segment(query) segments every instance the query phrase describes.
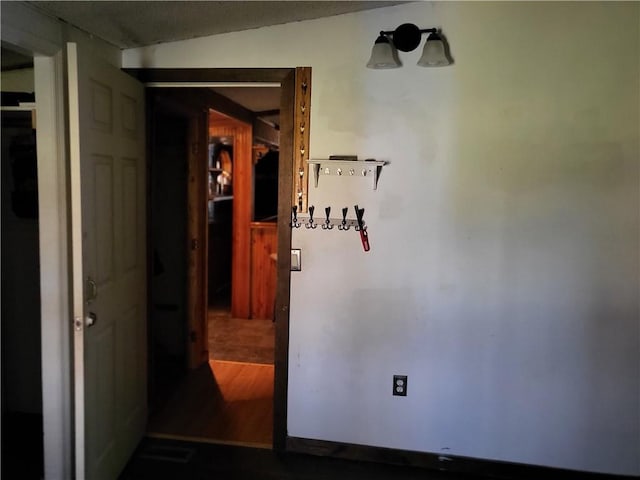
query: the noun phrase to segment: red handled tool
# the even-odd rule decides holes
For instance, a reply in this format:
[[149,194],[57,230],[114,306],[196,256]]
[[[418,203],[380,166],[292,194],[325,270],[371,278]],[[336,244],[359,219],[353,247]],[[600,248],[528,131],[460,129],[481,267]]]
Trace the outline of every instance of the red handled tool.
[[364,251],[367,252],[370,250],[370,246],[369,242],[368,235],[366,228],[364,225],[363,217],[365,208],[360,209],[356,204],[355,209],[358,226],[356,228],[359,232]]

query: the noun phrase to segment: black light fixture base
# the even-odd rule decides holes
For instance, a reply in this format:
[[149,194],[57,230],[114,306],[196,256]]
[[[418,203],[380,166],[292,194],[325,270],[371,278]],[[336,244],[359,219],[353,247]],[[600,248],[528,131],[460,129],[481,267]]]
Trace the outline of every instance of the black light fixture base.
[[405,23],[396,28],[392,35],[394,45],[399,51],[408,52],[415,50],[420,43],[421,37],[421,31],[415,24]]
[[397,56],[397,51],[410,52],[416,49],[421,41],[422,34],[429,33],[422,56],[418,62],[418,66],[427,67],[450,65],[452,61],[448,58],[446,41],[440,36],[438,28],[421,29],[413,23],[404,23],[392,31],[381,31],[375,42],[371,58],[367,64],[367,68],[379,69],[396,68],[402,65]]

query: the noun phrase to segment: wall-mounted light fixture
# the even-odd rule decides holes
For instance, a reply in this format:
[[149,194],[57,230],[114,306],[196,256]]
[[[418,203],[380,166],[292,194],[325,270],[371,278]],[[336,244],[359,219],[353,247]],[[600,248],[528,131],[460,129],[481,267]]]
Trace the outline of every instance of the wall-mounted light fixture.
[[422,55],[417,64],[423,67],[430,67],[445,66],[451,64],[447,46],[436,28],[421,29],[414,24],[406,23],[399,26],[393,31],[381,31],[373,46],[371,57],[367,64],[367,68],[378,69],[398,68],[402,65],[398,57],[397,50],[408,52],[415,50],[419,44],[423,33],[429,33]]

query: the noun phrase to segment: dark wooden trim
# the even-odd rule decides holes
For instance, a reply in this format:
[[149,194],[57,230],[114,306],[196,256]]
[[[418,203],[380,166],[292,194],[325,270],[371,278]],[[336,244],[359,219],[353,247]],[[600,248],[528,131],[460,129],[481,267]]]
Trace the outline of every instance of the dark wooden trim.
[[[209,242],[208,235],[209,231],[208,224],[208,209],[202,209],[199,226],[202,242],[200,256],[200,260],[202,263],[200,270],[201,280],[201,289],[199,293],[199,302],[202,308],[196,326],[199,337],[196,342],[197,347],[200,351],[200,356],[199,361],[200,365],[207,363],[209,359],[208,310],[208,287],[209,275],[208,246]],[[199,167],[202,177],[200,184],[202,206],[208,205],[209,184],[208,179],[209,168],[208,149],[209,137],[208,132],[209,128],[208,115],[208,111],[201,110],[197,116],[197,144]]]
[[189,119],[188,148],[186,154],[188,159],[187,212],[187,219],[188,231],[185,239],[188,256],[188,314],[187,318],[188,330],[185,340],[185,350],[187,354],[188,368],[194,369],[205,363],[208,359],[207,310],[207,237],[208,227],[206,207],[208,195],[208,178],[207,143],[208,139],[207,124],[207,111],[200,110],[193,113]]
[[289,320],[291,265],[291,228],[289,224],[291,216],[293,181],[292,174],[293,164],[294,126],[295,68],[289,74],[281,83],[281,116],[278,201],[278,243],[277,278],[275,320],[276,324],[274,386],[274,412],[273,443],[275,451],[284,451],[286,447],[287,431],[288,358],[289,348]]
[[255,141],[261,142],[271,146],[279,147],[280,136],[280,132],[270,124],[259,118],[255,118],[253,122],[253,137]]
[[141,68],[131,68],[123,70],[135,77],[143,83],[158,82],[183,82],[187,83],[200,82],[276,82],[280,83],[284,80],[291,70],[290,68],[185,68],[153,68],[149,69]]
[[472,474],[490,478],[520,480],[558,479],[567,480],[618,480],[629,479],[634,477],[588,472],[486,459],[481,459],[454,455],[429,453],[343,443],[293,437],[286,437],[286,452],[299,453],[345,459],[415,467],[459,474]]
[[279,109],[271,109],[273,110],[269,110],[254,112],[254,113],[257,117],[272,116],[279,115],[280,111]]
[[218,112],[247,124],[253,123],[255,116],[252,111],[214,91],[204,88],[204,95],[207,100],[207,104],[215,106],[215,110]]
[[215,92],[210,89],[201,87],[189,88],[148,88],[152,92],[159,90],[163,92],[161,98],[166,103],[173,101],[175,110],[179,110],[181,104],[184,111],[189,112],[196,110],[200,110],[205,111],[211,108],[222,114],[245,123],[251,124],[254,120],[255,116],[250,110]]

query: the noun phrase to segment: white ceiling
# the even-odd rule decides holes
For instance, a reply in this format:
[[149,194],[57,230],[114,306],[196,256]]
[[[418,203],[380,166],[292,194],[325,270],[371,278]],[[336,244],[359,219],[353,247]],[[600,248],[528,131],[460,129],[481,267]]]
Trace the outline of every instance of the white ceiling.
[[[45,14],[59,19],[122,49],[138,47],[224,33],[337,15],[406,3],[406,1],[248,1],[157,1],[153,0],[139,1],[30,1],[26,2]],[[237,87],[213,89],[255,113],[279,108],[280,88],[255,87],[235,88]],[[3,48],[3,68],[10,68],[10,59],[15,63],[22,61],[8,56]],[[278,117],[271,115],[266,120],[278,123]]]
[[131,48],[261,27],[318,18],[383,7],[408,2],[396,1],[158,1],[148,0],[144,1],[33,1],[27,2],[48,15],[59,18],[120,48]]

